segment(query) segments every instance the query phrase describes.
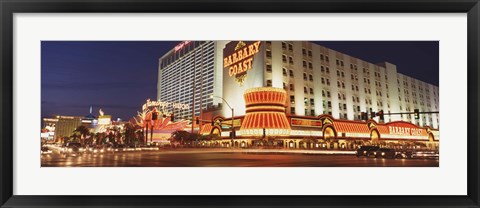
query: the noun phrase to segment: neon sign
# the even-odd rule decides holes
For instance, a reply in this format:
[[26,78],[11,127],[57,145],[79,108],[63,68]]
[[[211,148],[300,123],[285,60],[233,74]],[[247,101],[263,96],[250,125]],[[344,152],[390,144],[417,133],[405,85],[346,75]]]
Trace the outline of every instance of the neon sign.
[[185,41],[181,42],[181,43],[174,47],[174,51],[176,52],[184,47],[184,46],[188,45],[191,41]]
[[400,127],[393,126],[389,126],[389,133],[392,134],[405,135],[418,136],[422,135],[423,131],[423,129],[416,128]]
[[149,107],[158,107],[162,109],[167,109],[165,108],[171,107],[175,109],[179,109],[183,110],[190,109],[190,108],[189,104],[176,103],[172,102],[163,102],[159,100],[157,101],[151,101],[149,98],[146,103],[142,106],[142,110],[146,110]]
[[241,73],[251,69],[252,68],[252,64],[253,58],[252,56],[259,52],[260,41],[255,42],[249,45],[247,45],[242,41],[240,41],[237,45],[233,54],[231,54],[224,58],[224,68],[230,67],[229,68],[229,74],[230,76],[234,76]]

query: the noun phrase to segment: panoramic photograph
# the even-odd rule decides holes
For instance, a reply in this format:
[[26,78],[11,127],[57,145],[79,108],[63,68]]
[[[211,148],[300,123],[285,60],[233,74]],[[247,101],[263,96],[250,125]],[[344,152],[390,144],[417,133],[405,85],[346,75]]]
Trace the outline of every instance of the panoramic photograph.
[[193,41],[41,41],[41,127],[39,147],[42,167],[439,167],[440,128],[439,95],[439,41],[355,41],[241,40]]

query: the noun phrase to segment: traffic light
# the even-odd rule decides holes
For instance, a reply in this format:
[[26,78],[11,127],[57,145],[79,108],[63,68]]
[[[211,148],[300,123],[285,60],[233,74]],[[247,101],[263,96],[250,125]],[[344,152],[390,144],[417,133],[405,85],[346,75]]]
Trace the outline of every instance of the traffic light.
[[174,122],[174,117],[175,119],[173,112],[170,116],[171,120],[170,118],[171,122]]
[[383,122],[384,118],[384,114],[383,110],[380,110],[379,113],[378,111],[376,115],[379,116],[380,120],[382,120]]
[[414,117],[415,119],[419,119],[419,109],[414,109]]
[[376,115],[376,113],[372,111],[371,114],[371,118],[374,118]]
[[360,113],[361,117],[361,120],[368,120],[368,116],[366,112],[362,112]]
[[196,124],[199,124],[199,117],[196,117]]
[[157,120],[158,118],[158,112],[153,112],[152,115],[152,120]]

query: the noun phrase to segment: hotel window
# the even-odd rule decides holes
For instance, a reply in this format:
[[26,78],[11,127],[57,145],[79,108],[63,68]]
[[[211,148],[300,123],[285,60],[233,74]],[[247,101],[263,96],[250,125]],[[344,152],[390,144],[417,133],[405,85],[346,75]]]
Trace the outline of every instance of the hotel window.
[[345,104],[343,104],[343,109],[346,110],[347,110],[347,105]]
[[314,94],[313,88],[310,88],[310,94]]
[[344,113],[344,118],[347,119],[347,115],[348,114]]
[[309,69],[313,69],[313,64],[310,62],[308,62],[308,67]]
[[346,89],[345,88],[345,84],[346,83],[342,82],[342,88]]
[[332,107],[331,102],[331,101],[326,102],[329,104],[327,104],[329,109],[330,108]]
[[326,69],[326,73],[330,73],[329,68],[330,67],[326,67],[325,71]]
[[320,54],[320,59],[323,60],[324,60],[324,58],[323,54]]
[[330,92],[331,91],[327,91],[327,97],[331,97]]
[[366,78],[364,78],[364,83],[366,83]]
[[289,63],[292,64],[293,64],[293,57],[289,57]]
[[353,64],[350,64],[350,69],[353,69]]
[[338,59],[336,59],[336,65],[339,65],[340,64]]
[[330,85],[329,79],[326,79],[327,85]]
[[341,71],[337,70],[337,76],[340,76],[340,72]]
[[290,77],[294,77],[294,75],[293,70],[289,70],[289,73]]
[[302,55],[306,56],[307,54],[306,49],[304,48],[302,48]]
[[346,98],[345,94],[342,94],[343,101],[344,100],[346,100]]
[[356,97],[357,102],[361,102],[359,100],[359,97]]
[[293,51],[293,45],[291,44],[289,44],[289,51]]
[[287,90],[287,85],[284,81],[283,83],[283,89],[286,90]]
[[340,88],[341,86],[340,82],[338,80],[337,82],[337,87]]
[[268,72],[272,72],[272,65],[271,65],[267,63],[266,66],[266,71]]
[[324,70],[324,66],[321,66],[321,72],[322,72],[326,71]]
[[320,83],[325,84],[325,80],[322,76],[321,81],[322,82]]
[[351,74],[351,80],[354,80],[354,76],[355,75]]
[[368,93],[371,94],[371,90],[369,89],[368,88]]
[[342,94],[338,93],[338,99],[341,100],[342,98],[341,99],[341,95]]
[[286,43],[284,42],[282,42],[282,49],[287,49]]
[[360,111],[360,106],[357,106],[357,111]]
[[291,104],[295,104],[295,98],[292,94],[290,97],[290,100]]
[[304,111],[304,115],[308,115],[308,109],[305,109]]
[[306,68],[307,66],[307,62],[305,61],[303,61],[303,67]]
[[352,91],[356,90],[355,89],[354,85],[351,85]]
[[303,78],[306,82],[307,80],[307,74],[305,73],[303,73]]
[[310,111],[310,115],[315,116],[315,110],[311,109]]
[[314,99],[312,98],[310,98],[310,105],[313,106],[314,106]]
[[322,90],[322,96],[325,97],[325,92],[326,91]]
[[284,68],[282,69],[283,73],[283,76],[287,76],[287,72],[286,68]]
[[356,87],[356,91],[360,91],[359,90],[358,86],[354,86]]
[[285,64],[287,61],[287,56],[286,55],[282,55],[282,60]]
[[304,93],[308,93],[307,87],[304,87]]
[[308,56],[311,57],[312,57],[312,51],[310,49],[308,52]]
[[330,57],[326,56],[325,57],[326,62],[329,62],[329,58]]
[[313,81],[313,75],[311,74],[309,74],[309,80],[312,81]]
[[295,114],[295,108],[293,107],[290,108],[290,113],[293,114]]
[[266,83],[267,87],[271,87],[272,85],[272,80],[266,80]]
[[270,50],[267,50],[266,52],[266,56],[267,58],[271,58],[272,56],[272,54]]

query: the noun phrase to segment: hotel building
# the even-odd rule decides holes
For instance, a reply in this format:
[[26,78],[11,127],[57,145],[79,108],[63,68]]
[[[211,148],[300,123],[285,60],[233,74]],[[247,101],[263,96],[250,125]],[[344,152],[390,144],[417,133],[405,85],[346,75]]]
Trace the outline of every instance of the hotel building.
[[[366,112],[375,125],[401,121],[412,124],[411,128],[425,128],[428,132],[439,128],[439,87],[397,72],[395,64],[386,62],[374,64],[322,46],[311,42],[299,41],[208,41],[206,42],[183,42],[160,59],[158,90],[158,100],[170,102],[191,103],[195,93],[195,116],[200,115],[200,96],[202,96],[202,105],[204,110],[211,106],[222,106],[221,110],[211,113],[210,117],[201,116],[203,120],[221,118],[218,124],[223,127],[216,131],[221,133],[222,137],[229,135],[225,131],[227,124],[231,121],[232,113],[230,107],[234,110],[234,121],[237,135],[241,135],[245,116],[252,108],[253,102],[249,109],[244,96],[250,89],[268,87],[284,89],[286,98],[283,108],[292,131],[285,137],[295,134],[299,136],[318,136],[325,137],[325,124],[319,132],[298,133],[293,127],[297,119],[309,119],[313,122],[320,117],[333,121],[357,121],[356,124],[369,121],[362,121],[361,112]],[[383,111],[384,119],[380,120],[379,116],[371,117],[371,113]],[[417,108],[421,113],[418,119],[414,118],[413,112]],[[222,99],[208,97],[212,94],[222,98],[231,106],[227,107]],[[191,112],[177,112],[191,119]],[[384,128],[389,129],[397,127],[392,124]],[[438,140],[438,131],[433,140]],[[276,105],[279,100],[271,100]]]

